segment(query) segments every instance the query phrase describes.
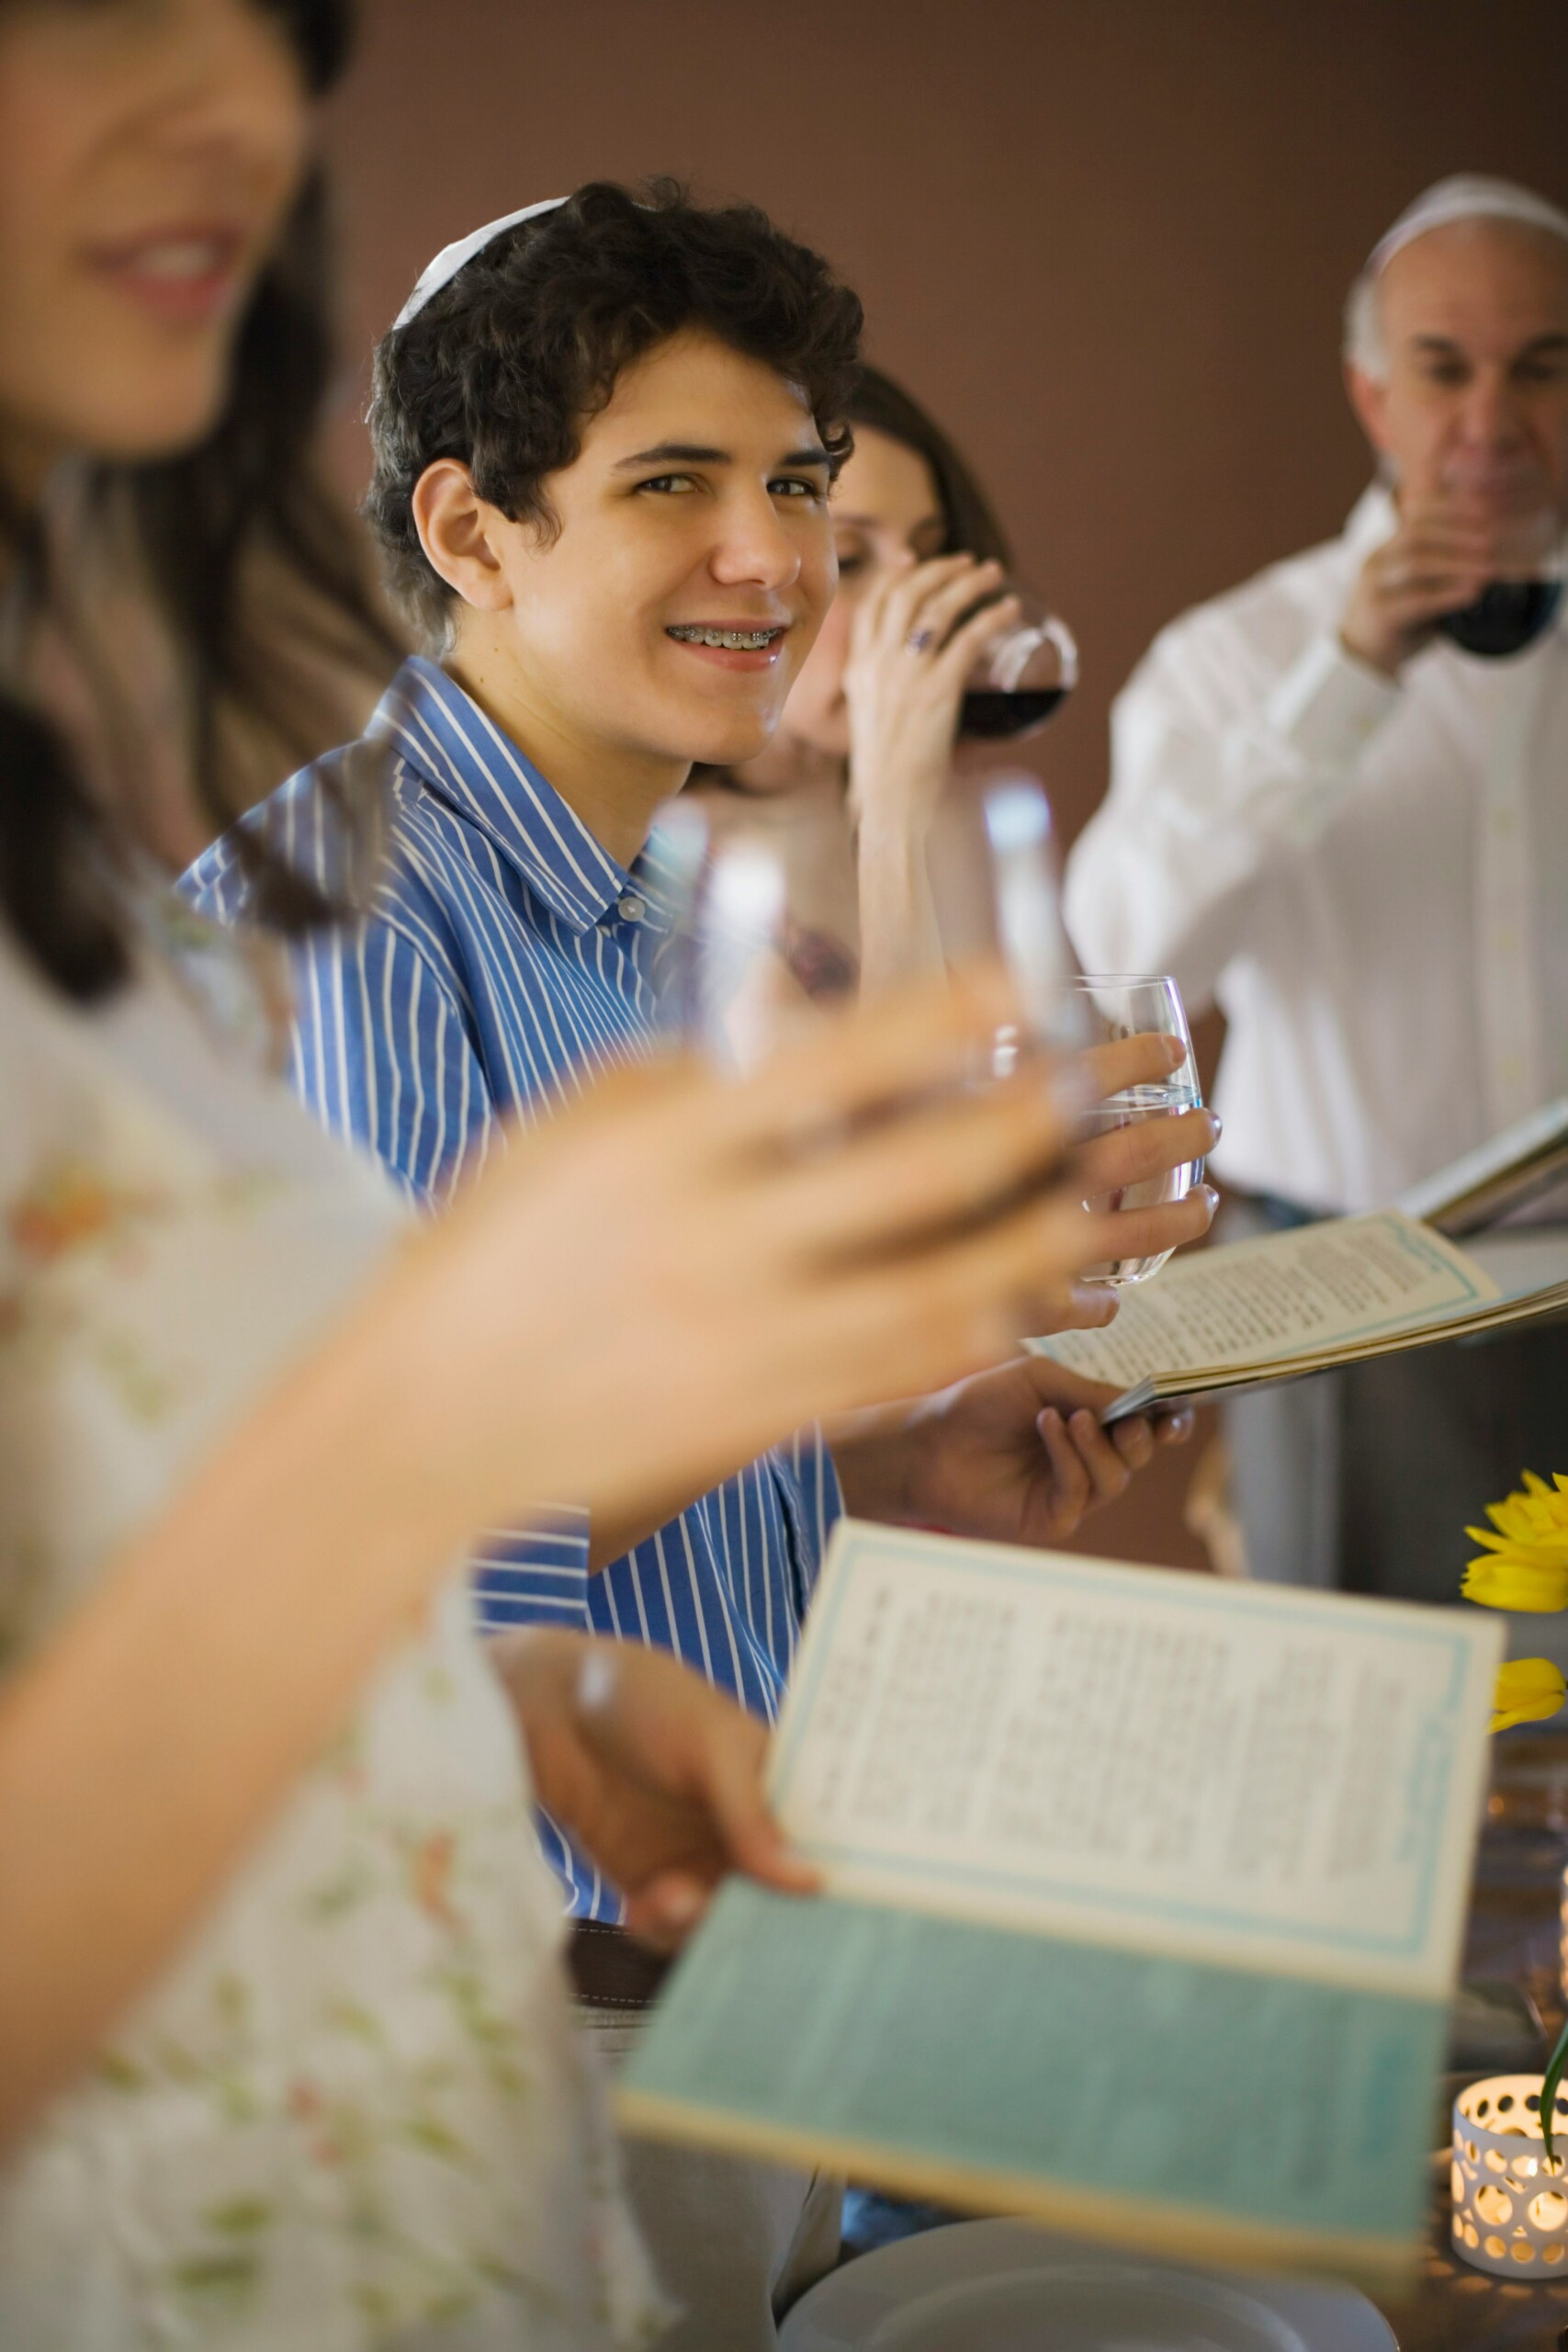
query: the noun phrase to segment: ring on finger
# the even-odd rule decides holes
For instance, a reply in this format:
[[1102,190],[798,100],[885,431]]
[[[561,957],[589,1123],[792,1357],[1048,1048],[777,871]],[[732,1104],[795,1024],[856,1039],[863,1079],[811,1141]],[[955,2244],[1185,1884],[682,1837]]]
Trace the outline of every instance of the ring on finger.
[[908,650],[919,655],[929,650],[935,642],[935,631],[928,628],[918,627],[908,632],[905,640]]

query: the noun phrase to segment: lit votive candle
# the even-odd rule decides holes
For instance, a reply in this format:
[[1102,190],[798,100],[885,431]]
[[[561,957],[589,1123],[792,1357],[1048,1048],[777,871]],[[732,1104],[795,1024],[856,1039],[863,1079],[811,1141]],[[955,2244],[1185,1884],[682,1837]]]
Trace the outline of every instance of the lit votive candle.
[[1568,2085],[1554,2098],[1553,2134],[1556,2155],[1546,2159],[1539,2111],[1541,2075],[1502,2075],[1475,2083],[1458,2095],[1453,2107],[1452,2242],[1455,2253],[1474,2267],[1520,2278],[1568,2275]]

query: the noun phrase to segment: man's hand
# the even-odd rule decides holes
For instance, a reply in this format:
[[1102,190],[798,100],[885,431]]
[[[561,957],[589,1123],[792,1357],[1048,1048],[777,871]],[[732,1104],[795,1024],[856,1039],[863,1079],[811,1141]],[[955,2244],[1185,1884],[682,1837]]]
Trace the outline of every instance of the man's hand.
[[1159,1443],[1183,1442],[1194,1426],[1191,1411],[1124,1420],[1106,1431],[1097,1417],[1117,1392],[1109,1385],[1087,1380],[1045,1358],[1030,1355],[910,1403],[874,1409],[832,1430],[832,1450],[849,1508],[859,1516],[937,1527],[955,1533],[1046,1547],[1069,1539],[1088,1513],[1122,1495]]
[[1398,525],[1392,537],[1370,552],[1354,584],[1339,629],[1346,650],[1390,677],[1396,677],[1405,662],[1431,639],[1441,617],[1473,602],[1491,580],[1529,576],[1539,566],[1539,526],[1500,514],[1495,504],[1472,494],[1446,490],[1418,492],[1413,490],[1401,495]]
[[487,1650],[518,1713],[536,1797],[626,1896],[627,1928],[657,1949],[673,1949],[692,1931],[719,1880],[734,1869],[786,1892],[810,1892],[817,1876],[786,1845],[767,1807],[763,1785],[767,1727],[662,1651],[560,1631],[534,1629],[494,1638]]

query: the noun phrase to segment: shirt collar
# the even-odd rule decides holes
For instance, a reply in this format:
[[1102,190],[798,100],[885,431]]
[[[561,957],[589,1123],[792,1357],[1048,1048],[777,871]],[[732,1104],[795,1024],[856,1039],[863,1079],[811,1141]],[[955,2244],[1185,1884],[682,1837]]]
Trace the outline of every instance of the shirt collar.
[[415,656],[405,661],[377,708],[371,730],[390,740],[407,765],[437,795],[479,829],[537,898],[576,932],[590,931],[630,891],[639,898],[654,928],[669,929],[674,914],[673,876],[663,854],[651,843],[626,870],[606,852],[559,793],[452,678],[428,659]]

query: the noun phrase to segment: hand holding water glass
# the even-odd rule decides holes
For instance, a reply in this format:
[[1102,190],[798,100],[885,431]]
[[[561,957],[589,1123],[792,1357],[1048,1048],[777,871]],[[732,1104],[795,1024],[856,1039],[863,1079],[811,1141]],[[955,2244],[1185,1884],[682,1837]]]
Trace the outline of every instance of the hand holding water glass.
[[[1034,777],[994,775],[979,793],[953,797],[932,844],[942,954],[951,965],[995,957],[1010,970],[1023,1019],[998,1035],[979,1081],[1004,1080],[1032,1062],[1083,1104],[1074,1183],[1087,1204],[1121,1213],[1127,1246],[1113,1261],[1086,1244],[1087,1289],[1076,1285],[1056,1300],[1053,1328],[1103,1321],[1113,1309],[1114,1288],[1155,1271],[1178,1246],[1201,1237],[1213,1209],[1213,1193],[1197,1190],[1215,1131],[1201,1102],[1179,996],[1170,981],[1077,982],[1060,919],[1047,804]],[[686,916],[671,951],[675,1023],[711,1057],[734,1069],[753,1069],[853,990],[853,962],[830,947],[815,846],[821,813],[740,808],[715,831],[691,808],[677,810]],[[1160,1114],[1184,1114],[1186,1125],[1173,1130]],[[1173,1068],[1168,1041],[1179,1040],[1180,1064]]]
[[[1078,1033],[1110,1069],[1113,1065],[1112,1049],[1156,1033],[1179,1043],[1181,1054],[1164,1076],[1151,1075],[1118,1085],[1086,1111],[1081,1125],[1088,1139],[1082,1159],[1088,1206],[1130,1212],[1166,1207],[1183,1201],[1203,1180],[1203,1159],[1196,1156],[1140,1174],[1135,1142],[1130,1150],[1125,1131],[1148,1121],[1184,1117],[1201,1109],[1201,1099],[1185,1011],[1176,982],[1166,976],[1100,975],[1079,978],[1069,984],[1078,1008]],[[1133,1253],[1084,1269],[1084,1280],[1118,1287],[1148,1278],[1172,1253],[1167,1249],[1144,1254]]]

